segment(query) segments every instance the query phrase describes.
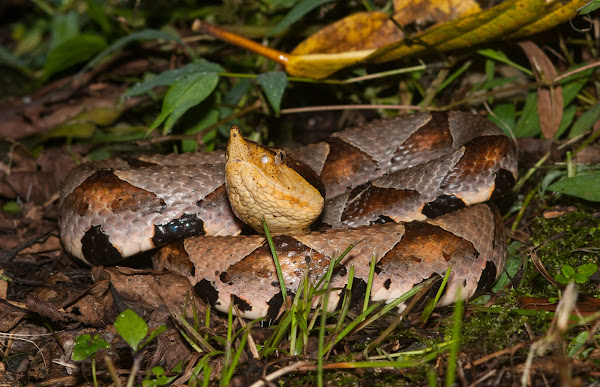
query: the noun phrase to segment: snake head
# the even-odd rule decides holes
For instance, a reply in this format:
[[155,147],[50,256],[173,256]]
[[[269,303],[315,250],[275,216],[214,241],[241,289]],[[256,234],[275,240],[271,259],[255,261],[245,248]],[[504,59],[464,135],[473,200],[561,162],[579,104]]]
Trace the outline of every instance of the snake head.
[[266,147],[243,137],[237,126],[233,125],[230,131],[230,137],[227,148],[226,183],[229,200],[235,215],[258,232],[263,233],[262,220],[263,216],[271,232],[275,234],[304,232],[319,217],[324,205],[324,188],[317,175],[309,168],[287,156],[283,150]]

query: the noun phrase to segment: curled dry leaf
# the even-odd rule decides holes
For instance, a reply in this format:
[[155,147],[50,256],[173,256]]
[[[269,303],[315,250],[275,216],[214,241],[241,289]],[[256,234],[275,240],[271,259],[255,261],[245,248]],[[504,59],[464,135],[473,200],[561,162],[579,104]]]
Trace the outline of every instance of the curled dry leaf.
[[518,43],[527,56],[535,75],[536,81],[544,85],[538,87],[537,100],[537,106],[541,129],[544,138],[550,139],[554,138],[559,129],[563,113],[563,100],[562,89],[560,85],[552,85],[553,80],[557,77],[558,73],[548,56],[536,45],[530,41]]
[[325,78],[337,71],[360,62],[385,62],[429,52],[440,52],[464,48],[512,36],[519,37],[539,32],[569,20],[586,1],[572,0],[567,2],[536,0],[507,0],[489,9],[480,10],[476,3],[453,1],[431,1],[421,0],[414,2],[396,1],[395,21],[404,26],[411,25],[419,26],[434,23],[431,27],[408,36],[383,12],[365,12],[351,15],[324,28],[308,38],[289,54],[269,48],[238,35],[198,20],[192,26],[192,30],[210,34],[220,39],[250,50],[280,63],[290,75],[318,79]]

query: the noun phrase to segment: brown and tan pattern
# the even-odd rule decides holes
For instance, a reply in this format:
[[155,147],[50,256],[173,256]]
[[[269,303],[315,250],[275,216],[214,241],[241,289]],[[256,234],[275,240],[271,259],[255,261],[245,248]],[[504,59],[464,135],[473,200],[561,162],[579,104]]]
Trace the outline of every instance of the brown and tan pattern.
[[[189,278],[199,295],[211,302],[220,310],[227,310],[232,300],[245,317],[276,317],[283,302],[270,250],[262,236],[240,236],[243,226],[234,213],[256,230],[261,230],[260,220],[263,216],[277,235],[274,239],[289,291],[295,293],[306,270],[313,281],[324,275],[331,261],[351,244],[355,246],[334,274],[332,286],[342,288],[346,282],[349,267],[354,265],[356,282],[367,281],[371,257],[376,256],[377,263],[371,298],[375,300],[392,300],[429,278],[440,278],[450,266],[453,272],[439,305],[452,304],[461,288],[463,298],[469,298],[494,282],[504,266],[506,249],[501,221],[495,209],[482,203],[507,191],[516,179],[516,160],[514,147],[500,129],[482,117],[460,112],[445,113],[423,113],[376,121],[335,134],[325,141],[288,154],[244,140],[236,129],[232,129],[226,177],[224,153],[157,156],[135,160],[121,159],[84,164],[73,172],[64,187],[60,201],[60,227],[63,244],[69,253],[92,264],[112,264],[123,258],[194,235],[199,235],[168,246],[155,257],[155,266],[178,271]],[[318,215],[323,208],[318,228],[331,230],[301,234]],[[330,308],[336,307],[340,294],[330,296]],[[321,176],[322,187],[313,172]],[[232,210],[227,197],[235,204]],[[383,223],[392,220],[400,223]]]

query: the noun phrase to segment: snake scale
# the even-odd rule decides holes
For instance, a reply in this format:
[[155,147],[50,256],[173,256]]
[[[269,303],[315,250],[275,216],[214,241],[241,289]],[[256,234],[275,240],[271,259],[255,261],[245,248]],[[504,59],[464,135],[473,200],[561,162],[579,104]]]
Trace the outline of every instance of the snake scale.
[[[156,269],[173,269],[188,277],[198,295],[225,312],[233,300],[243,318],[277,317],[283,301],[271,253],[263,235],[239,235],[246,227],[239,217],[260,232],[260,218],[264,217],[271,230],[288,292],[295,293],[306,271],[313,282],[326,272],[330,262],[350,245],[354,245],[332,277],[331,287],[341,290],[347,281],[350,265],[354,266],[355,284],[367,281],[372,256],[377,260],[370,299],[391,301],[427,279],[443,276],[449,266],[452,271],[438,306],[452,304],[461,288],[461,297],[469,298],[490,286],[504,268],[506,244],[498,211],[487,201],[506,193],[515,182],[517,170],[515,147],[502,131],[487,119],[464,112],[414,114],[379,120],[334,134],[326,140],[291,152],[264,147],[243,138],[236,128],[232,128],[227,155],[220,152],[110,159],[83,164],[72,172],[63,187],[59,204],[59,221],[62,244],[71,255],[93,265],[113,265],[127,257],[163,246],[153,258]],[[330,309],[338,305],[340,290],[329,296]],[[311,221],[318,216],[316,231],[306,232]]]

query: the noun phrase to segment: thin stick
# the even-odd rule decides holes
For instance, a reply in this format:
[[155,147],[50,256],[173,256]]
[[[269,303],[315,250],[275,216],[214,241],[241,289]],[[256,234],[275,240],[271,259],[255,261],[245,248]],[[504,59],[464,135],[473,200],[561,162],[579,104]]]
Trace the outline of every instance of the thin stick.
[[210,24],[203,22],[197,19],[193,23],[192,30],[196,32],[201,32],[209,34],[221,40],[256,53],[279,63],[285,66],[290,61],[290,57],[285,53],[265,46],[236,34]]
[[428,111],[439,110],[434,108],[428,108],[424,109],[423,107],[415,105],[399,105],[377,104],[360,104],[356,105],[331,105],[307,107],[295,108],[281,109],[280,113],[283,114],[306,113],[307,112],[322,111],[345,110],[370,110],[379,109],[402,110],[409,110]]
[[265,382],[270,382],[282,376],[295,371],[300,368],[306,366],[312,365],[315,363],[306,361],[304,362],[298,362],[285,367],[278,370],[268,375],[262,380],[260,380],[249,386],[252,387],[261,387],[267,384]]

